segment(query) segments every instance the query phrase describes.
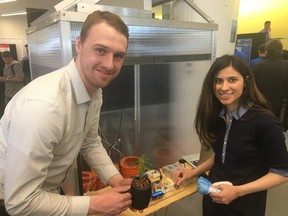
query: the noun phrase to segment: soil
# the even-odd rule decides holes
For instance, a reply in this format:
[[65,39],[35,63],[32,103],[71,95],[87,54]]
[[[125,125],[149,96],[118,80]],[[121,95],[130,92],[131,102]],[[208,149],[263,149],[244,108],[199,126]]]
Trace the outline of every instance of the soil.
[[138,178],[134,178],[132,184],[136,187],[141,189],[145,189],[151,186],[151,183],[149,179],[145,178],[140,179]]

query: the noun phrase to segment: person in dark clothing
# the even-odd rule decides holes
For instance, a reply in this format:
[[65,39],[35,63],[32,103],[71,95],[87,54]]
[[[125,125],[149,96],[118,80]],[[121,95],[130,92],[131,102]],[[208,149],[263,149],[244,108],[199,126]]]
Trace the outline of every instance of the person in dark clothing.
[[288,60],[288,50],[284,49],[283,48],[282,56],[284,60]]
[[[194,169],[181,168],[176,170],[173,176],[176,186],[186,180],[210,171],[208,178],[213,184],[218,191],[203,196],[203,216],[265,216],[267,190],[288,181],[288,155],[283,130],[279,121],[268,108],[268,105],[264,97],[258,90],[250,67],[244,60],[237,56],[233,55],[224,55],[216,60],[212,65],[204,80],[195,119],[195,128],[202,145],[213,149],[213,154],[206,160]],[[225,184],[224,181],[230,181],[232,185]]]
[[265,59],[266,55],[266,43],[264,43],[262,44],[258,47],[258,57],[254,59],[251,60],[250,65],[253,70],[255,64]]
[[[280,40],[276,39],[268,41],[266,48],[267,50],[267,55],[266,59],[262,61],[255,65],[253,69],[257,86],[261,92],[265,97],[268,101],[272,111],[276,116],[279,116],[281,107],[282,99],[287,98],[288,94],[287,90],[288,86],[288,62],[282,58],[282,54],[283,46]],[[285,130],[287,130],[287,123],[288,122],[284,123]]]

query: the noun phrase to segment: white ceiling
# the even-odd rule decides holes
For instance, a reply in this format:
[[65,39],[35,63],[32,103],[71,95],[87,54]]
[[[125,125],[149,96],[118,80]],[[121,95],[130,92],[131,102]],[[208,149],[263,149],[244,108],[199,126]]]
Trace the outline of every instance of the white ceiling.
[[7,13],[12,13],[22,11],[26,11],[26,8],[48,9],[52,9],[54,5],[55,5],[62,1],[63,0],[17,0],[16,2],[2,3],[0,3],[0,14]]

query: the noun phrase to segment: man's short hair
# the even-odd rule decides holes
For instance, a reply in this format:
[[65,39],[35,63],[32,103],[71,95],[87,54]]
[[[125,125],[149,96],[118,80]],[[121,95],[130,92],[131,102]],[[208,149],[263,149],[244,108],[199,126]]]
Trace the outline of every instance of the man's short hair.
[[281,56],[281,54],[282,56],[283,46],[281,41],[277,39],[272,39],[274,40],[270,40],[267,44],[266,48],[267,52],[267,56],[269,57],[274,56],[272,57]]
[[104,22],[111,26],[112,27],[117,31],[126,37],[128,42],[129,36],[129,31],[128,27],[122,19],[117,15],[108,11],[100,11],[98,10],[88,15],[85,21],[82,26],[81,33],[80,31],[81,41],[85,41],[91,28],[95,25],[100,23]]
[[271,24],[271,21],[265,21],[264,25],[265,24],[266,25],[267,24]]
[[4,57],[13,57],[12,53],[8,51],[5,51],[1,53],[1,56]]

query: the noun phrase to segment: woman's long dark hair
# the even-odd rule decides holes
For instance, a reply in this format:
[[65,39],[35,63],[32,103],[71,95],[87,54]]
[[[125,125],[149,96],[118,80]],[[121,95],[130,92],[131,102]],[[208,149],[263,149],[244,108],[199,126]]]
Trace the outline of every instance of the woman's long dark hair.
[[268,110],[269,107],[264,97],[260,92],[256,86],[255,82],[254,77],[248,64],[241,58],[237,56],[231,55],[225,55],[216,59],[210,68],[204,80],[197,108],[195,120],[194,124],[201,143],[210,148],[212,142],[215,140],[215,135],[216,121],[223,106],[217,98],[216,98],[214,90],[215,83],[215,79],[219,71],[231,66],[238,72],[242,75],[245,85],[243,92],[239,100],[238,109],[241,105],[248,108],[251,103],[257,107],[262,110]]

